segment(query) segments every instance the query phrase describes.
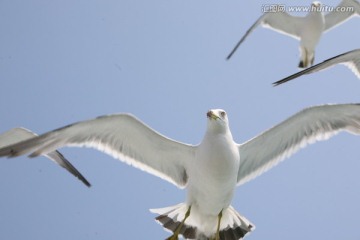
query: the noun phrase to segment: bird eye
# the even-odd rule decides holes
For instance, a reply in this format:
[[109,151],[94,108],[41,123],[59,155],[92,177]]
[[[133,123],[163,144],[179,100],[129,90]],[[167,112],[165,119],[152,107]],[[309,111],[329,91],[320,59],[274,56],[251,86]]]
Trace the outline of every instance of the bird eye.
[[225,111],[221,111],[220,114],[223,119],[226,115],[226,112]]

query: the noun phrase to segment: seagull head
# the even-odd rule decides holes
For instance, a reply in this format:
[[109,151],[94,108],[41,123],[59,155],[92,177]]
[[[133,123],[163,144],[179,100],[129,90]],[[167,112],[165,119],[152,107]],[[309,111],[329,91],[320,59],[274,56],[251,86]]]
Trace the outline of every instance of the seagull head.
[[313,1],[315,2],[312,2],[311,7],[313,8],[317,8],[321,7],[321,2],[317,1]]
[[228,131],[228,120],[227,115],[225,111],[221,109],[212,109],[207,112],[208,124],[208,129],[217,132],[224,132]]

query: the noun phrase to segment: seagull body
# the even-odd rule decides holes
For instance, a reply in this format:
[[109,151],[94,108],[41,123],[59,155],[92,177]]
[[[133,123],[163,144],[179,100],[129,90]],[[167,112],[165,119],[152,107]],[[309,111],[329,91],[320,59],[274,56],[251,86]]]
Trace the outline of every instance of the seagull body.
[[[237,145],[233,140],[231,133],[228,127],[221,125],[215,120],[210,120],[208,124],[208,129],[202,141],[197,148],[196,154],[194,160],[193,166],[188,170],[189,179],[187,189],[187,205],[191,207],[194,218],[191,218],[187,221],[200,222],[206,223],[198,227],[201,232],[215,232],[215,228],[218,214],[224,209],[226,209],[230,206],[234,193],[237,182],[237,177],[240,161],[239,151]],[[250,228],[250,224],[244,227]]]
[[[249,28],[245,34],[236,45],[226,59],[230,59],[240,45],[255,28],[260,25],[262,26],[292,37],[300,41],[299,51],[300,49],[300,61],[298,67],[301,68],[305,68],[313,65],[315,53],[315,49],[323,33],[354,16],[360,16],[360,3],[355,0],[343,0],[334,10],[326,14],[321,11],[321,2],[312,2],[309,12],[305,17],[299,17],[290,15],[284,11],[266,12]],[[337,11],[336,9],[344,9],[348,7],[347,11]]]
[[[306,17],[302,18],[298,18],[298,22],[296,26],[304,25],[298,30],[296,30],[299,37],[300,43],[300,61],[298,67],[301,68],[305,68],[314,63],[315,53],[315,49],[320,39],[325,26],[325,21],[324,17],[322,13],[318,11],[310,11]],[[318,8],[320,4],[312,4],[312,7]],[[301,24],[301,20],[303,21]]]
[[276,86],[284,83],[299,77],[303,75],[312,73],[324,70],[338,64],[342,64],[346,66],[360,79],[360,49],[356,49],[336,56],[326,60],[321,63],[315,65],[299,72],[273,83],[274,86]]
[[110,115],[69,125],[30,139],[0,148],[0,157],[4,156],[13,157],[29,153],[33,157],[46,154],[64,146],[92,147],[111,155],[116,158],[170,182],[181,188],[187,188],[187,197],[185,202],[177,205],[164,208],[150,210],[160,215],[155,219],[174,234],[168,240],[176,240],[180,234],[187,239],[207,240],[211,239],[222,240],[238,240],[254,229],[254,225],[236,211],[231,205],[232,198],[236,187],[256,177],[269,169],[307,144],[326,139],[341,131],[347,131],[353,134],[360,134],[360,104],[344,104],[340,105],[325,105],[308,108],[301,111],[283,122],[242,144],[234,142],[229,126],[228,117],[224,110],[218,109],[210,110],[207,114],[207,129],[202,142],[198,145],[191,145],[172,140],[158,133],[131,115],[127,114]]
[[[188,188],[188,193],[187,200],[190,205],[197,208],[200,212],[217,216],[222,209],[230,204],[234,191],[237,180],[237,174],[240,162],[239,152],[236,145],[231,137],[231,133],[227,134],[216,134],[208,131],[198,148],[194,161],[193,167],[189,169],[189,175],[194,177],[189,180],[187,190]],[[208,201],[208,195],[214,196],[214,201]],[[218,160],[222,158],[222,162]]]
[[[25,128],[13,128],[8,131],[1,134],[0,135],[0,148],[1,148],[32,138],[36,137],[38,135]],[[60,152],[56,151],[53,151],[43,155],[52,161],[56,163],[67,170],[68,171],[73,175],[83,182],[86,186],[90,187],[91,185],[86,179]]]

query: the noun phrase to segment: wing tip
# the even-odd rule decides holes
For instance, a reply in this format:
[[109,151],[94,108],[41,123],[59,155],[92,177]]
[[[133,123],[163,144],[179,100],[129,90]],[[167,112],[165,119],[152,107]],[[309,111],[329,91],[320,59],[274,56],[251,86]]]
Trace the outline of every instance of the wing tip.
[[[90,188],[91,186],[90,182],[69,162],[59,151],[55,151],[56,155],[60,159],[55,162],[64,168],[70,173],[77,178],[82,182],[88,187]],[[33,152],[29,157],[34,157],[38,156],[37,152]]]

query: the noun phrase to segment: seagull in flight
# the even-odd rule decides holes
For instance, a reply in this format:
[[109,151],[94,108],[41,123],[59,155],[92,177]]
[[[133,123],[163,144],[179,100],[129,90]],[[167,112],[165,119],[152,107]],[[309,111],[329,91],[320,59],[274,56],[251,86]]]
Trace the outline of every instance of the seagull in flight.
[[236,240],[241,239],[248,233],[255,229],[254,225],[231,206],[235,188],[260,175],[308,144],[327,139],[343,130],[353,134],[360,135],[360,104],[338,104],[317,106],[304,109],[286,120],[244,143],[239,144],[234,141],[230,130],[227,112],[221,109],[212,109],[207,112],[207,128],[203,139],[199,145],[186,144],[171,139],[158,133],[130,114],[121,114],[109,115],[86,121],[75,123],[20,142],[0,148],[0,158],[5,156],[12,157],[27,154],[31,157],[48,154],[63,146],[91,147],[106,153],[122,161],[168,181],[180,188],[186,188],[187,192],[186,202],[159,209],[153,209],[152,212],[159,214],[155,219],[173,234],[166,240],[176,240],[181,235],[186,239],[209,240]]
[[360,79],[360,49],[356,49],[336,56],[326,60],[321,63],[315,65],[299,72],[280,80],[273,83],[274,86],[277,86],[286,82],[290,81],[303,75],[312,73],[320,71],[331,67],[338,64],[342,64],[346,66]]
[[322,11],[324,7],[320,2],[316,1],[312,3],[309,9],[309,13],[304,17],[293,16],[285,12],[282,5],[275,7],[266,12],[249,28],[245,34],[236,45],[227,57],[227,60],[229,60],[241,44],[255,28],[260,25],[266,28],[269,28],[280,33],[290,36],[300,41],[299,51],[300,49],[300,61],[298,67],[301,68],[306,68],[314,64],[315,49],[323,33],[355,16],[360,16],[360,3],[355,0],[342,0],[340,4],[327,14]]
[[[28,139],[36,137],[38,135],[31,131],[25,128],[13,128],[8,131],[1,134],[0,135],[0,148],[3,148],[7,146],[15,144]],[[46,157],[59,165],[64,168],[68,171],[73,175],[83,182],[86,186],[90,187],[91,185],[81,173],[58,151],[53,151],[43,155]]]

